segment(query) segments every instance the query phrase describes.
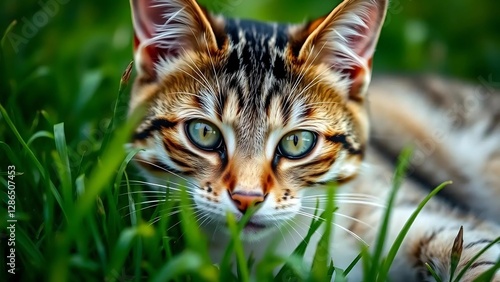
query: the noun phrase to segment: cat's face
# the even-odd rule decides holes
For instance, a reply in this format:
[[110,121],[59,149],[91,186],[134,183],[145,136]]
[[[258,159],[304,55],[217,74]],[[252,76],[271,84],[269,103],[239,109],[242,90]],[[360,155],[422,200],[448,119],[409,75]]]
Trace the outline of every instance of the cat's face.
[[145,150],[137,155],[138,162],[149,173],[166,181],[174,177],[178,183],[184,182],[202,218],[224,227],[227,212],[233,212],[238,219],[252,204],[258,208],[244,231],[245,238],[253,239],[293,218],[301,209],[301,198],[308,189],[334,180],[345,181],[356,175],[362,159],[368,128],[364,102],[366,88],[370,76],[371,58],[385,12],[386,1],[346,1],[326,17],[302,26],[287,26],[245,21],[228,20],[208,15],[195,2],[186,0],[158,1],[132,1],[136,42],[135,57],[139,75],[132,92],[131,109],[142,103],[148,104],[148,114],[134,136],[134,146]]

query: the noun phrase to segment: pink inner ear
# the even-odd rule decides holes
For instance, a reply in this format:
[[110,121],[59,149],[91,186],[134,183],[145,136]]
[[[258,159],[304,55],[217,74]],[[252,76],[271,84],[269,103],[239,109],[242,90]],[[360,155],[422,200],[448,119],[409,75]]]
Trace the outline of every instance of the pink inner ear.
[[349,96],[350,99],[357,102],[363,102],[363,95],[360,95],[367,82],[366,79],[366,72],[370,70],[372,66],[372,59],[370,58],[367,63],[368,70],[358,66],[354,66],[352,69],[348,69],[344,70],[344,73],[347,73],[349,78],[351,81]]
[[[137,66],[141,72],[145,72],[150,78],[156,78],[155,62],[157,62],[161,56],[166,57],[179,55],[171,49],[167,49],[154,45],[149,45],[139,49],[140,42],[136,34],[134,34],[134,51],[136,54],[135,59],[136,57],[137,63],[136,61]],[[137,52],[142,52],[139,56]]]
[[365,26],[359,25],[352,27],[360,34],[357,36],[348,37],[348,41],[351,42],[353,50],[361,57],[367,60],[371,60],[374,53],[376,43],[378,39],[378,32],[379,28],[378,26],[382,24],[381,14],[379,9],[371,9],[366,12],[366,16],[362,17],[364,22]]
[[[207,16],[194,0],[131,0],[133,20],[135,36],[134,41],[136,65],[138,68],[139,73],[145,73],[154,78],[158,69],[158,63],[167,64],[171,61],[169,60],[177,57],[186,51],[201,48],[198,44],[200,37],[207,41],[207,43],[210,47],[217,48],[217,42],[208,18]],[[207,46],[203,46],[204,50]]]
[[161,7],[156,1],[152,0],[133,0],[133,4],[134,28],[136,35],[139,39],[139,41],[151,38],[157,34],[156,27],[164,25],[167,21],[163,16],[164,10],[165,8]]
[[[182,51],[185,45],[190,43],[188,38],[193,37],[193,27],[197,24],[196,19],[196,15],[192,15],[193,8],[188,6],[192,4],[191,2],[182,0],[159,1],[151,0],[132,0],[132,7],[134,30],[134,48],[136,61],[139,72],[145,73],[154,78],[156,75],[155,64],[159,61],[160,57],[165,58],[177,57]],[[184,48],[189,48],[189,45]]]
[[[364,25],[357,24],[353,24],[349,27],[358,34],[356,34],[345,36],[347,44],[358,56],[366,62],[366,69],[362,66],[355,64],[347,67],[343,66],[335,66],[341,73],[346,74],[351,81],[350,94],[350,98],[358,102],[362,100],[362,96],[358,95],[366,83],[367,72],[371,72],[372,60],[378,38],[378,33],[379,27],[382,23],[381,14],[379,9],[369,9],[363,14],[362,18]],[[337,59],[346,59],[348,55],[338,54]]]
[[370,78],[372,59],[386,12],[387,0],[345,0],[332,12],[312,35],[317,37],[312,37],[312,44],[318,46],[324,46],[320,54],[322,62],[330,64],[330,67],[339,73],[344,74],[350,85],[349,95],[352,100],[361,101]]
[[[387,0],[344,0],[341,4],[334,9],[309,35],[302,47],[299,53],[299,60],[305,61],[310,51],[319,52],[318,58],[322,63],[329,64],[331,68],[348,75],[352,79],[361,75],[367,78],[370,71],[370,64],[367,64],[373,55],[385,14],[387,5]],[[355,70],[358,68],[365,68],[364,71]]]
[[[364,67],[369,71],[371,66],[369,62],[373,56],[385,14],[387,0],[373,1],[353,0],[355,1],[343,2],[339,10],[334,12],[334,15],[329,25],[322,33],[321,37],[325,40],[329,41],[330,46],[329,50],[334,51],[329,55],[334,67],[342,71],[353,68]],[[351,77],[357,77],[359,71],[351,70]],[[343,62],[336,66],[336,62]]]
[[364,98],[364,93],[368,84],[372,66],[372,61],[381,26],[383,22],[385,11],[382,7],[373,6],[365,12],[362,18],[364,25],[356,25],[352,27],[358,34],[358,35],[347,36],[347,42],[356,54],[365,62],[365,66],[353,65],[352,68],[346,68],[340,71],[348,74],[351,84],[349,94],[350,99],[357,102],[362,102]]

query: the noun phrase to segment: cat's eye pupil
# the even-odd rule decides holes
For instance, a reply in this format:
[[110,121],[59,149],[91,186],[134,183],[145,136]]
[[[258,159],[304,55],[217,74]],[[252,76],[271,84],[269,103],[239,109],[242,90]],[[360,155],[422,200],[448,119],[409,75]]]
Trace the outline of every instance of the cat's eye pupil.
[[195,119],[186,123],[186,131],[188,138],[194,145],[203,150],[212,151],[218,149],[222,144],[222,135],[218,128],[214,125],[208,121],[200,119]]
[[284,136],[281,140],[278,146],[278,153],[283,156],[290,159],[299,159],[304,157],[309,154],[314,147],[316,143],[316,134],[312,132],[305,130],[298,130],[289,133]]

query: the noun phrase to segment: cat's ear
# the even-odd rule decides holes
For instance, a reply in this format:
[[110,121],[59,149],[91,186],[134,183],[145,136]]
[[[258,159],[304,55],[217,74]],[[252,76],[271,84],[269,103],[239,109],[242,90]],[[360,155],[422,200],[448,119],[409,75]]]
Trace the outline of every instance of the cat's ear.
[[362,101],[371,77],[371,65],[375,48],[385,16],[387,7],[387,0],[345,0],[328,15],[324,18],[311,22],[302,32],[304,40],[298,51],[297,57],[299,62],[309,62],[313,60],[317,63],[324,63],[337,72],[349,83],[349,97],[356,101]]
[[188,50],[205,51],[209,52],[217,49],[217,40],[211,25],[208,14],[197,4],[195,0],[130,0],[131,4],[134,32],[134,58],[139,74],[143,74],[147,75],[151,78],[155,78],[158,72],[159,65],[167,63],[182,54]]

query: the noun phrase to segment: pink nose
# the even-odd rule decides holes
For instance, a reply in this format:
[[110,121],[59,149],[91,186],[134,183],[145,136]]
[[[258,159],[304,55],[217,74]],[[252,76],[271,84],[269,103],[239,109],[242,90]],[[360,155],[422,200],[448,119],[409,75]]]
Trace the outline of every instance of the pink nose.
[[238,209],[239,210],[243,213],[245,213],[248,208],[253,205],[256,206],[260,204],[265,201],[265,197],[262,193],[258,193],[233,192],[235,193],[229,193],[230,196],[233,202]]

